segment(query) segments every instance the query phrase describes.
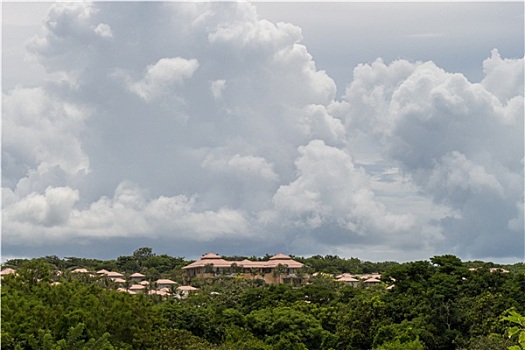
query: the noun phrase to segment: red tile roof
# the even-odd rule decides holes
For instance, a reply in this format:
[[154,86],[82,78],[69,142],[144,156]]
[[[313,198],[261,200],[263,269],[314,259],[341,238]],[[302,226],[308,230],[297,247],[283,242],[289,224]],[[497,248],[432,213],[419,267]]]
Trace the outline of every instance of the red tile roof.
[[17,272],[13,269],[11,268],[7,268],[3,270],[0,273],[0,275],[5,275],[14,274]]
[[105,274],[109,277],[112,278],[122,278],[123,276],[123,274],[117,272],[113,272],[109,271]]
[[370,278],[364,281],[364,283],[380,283],[381,281],[379,279],[375,278],[371,277],[373,278]]
[[89,271],[87,269],[83,268],[78,268],[73,270],[72,269],[71,273],[89,273]]
[[180,286],[176,288],[177,290],[182,291],[194,291],[199,290],[199,289],[192,286],[188,286],[190,285],[186,286]]
[[270,258],[269,260],[291,260],[291,258],[290,256],[279,253],[280,254],[277,254]]
[[145,288],[145,286],[144,285],[136,284],[131,286],[127,289],[135,291],[140,290],[144,290]]
[[286,265],[290,268],[299,268],[303,266],[303,264],[292,259],[288,256],[283,254],[276,254],[267,261],[253,261],[245,259],[241,261],[226,261],[216,254],[209,253],[202,256],[200,260],[194,262],[182,268],[183,269],[189,269],[193,268],[204,267],[207,265],[211,265],[215,268],[225,268],[230,267],[234,264],[241,267],[248,268],[275,268],[278,264]]
[[341,282],[348,282],[346,283],[353,282],[358,282],[359,280],[355,278],[350,275],[342,275],[342,276],[336,279],[336,281]]
[[172,285],[177,284],[177,282],[167,279],[158,279],[156,282],[157,285]]
[[207,265],[212,265],[215,267],[230,267],[233,262],[224,260],[224,259],[215,254],[209,253],[207,254],[202,256],[201,259],[186,266],[181,269],[187,269],[199,267],[203,267]]

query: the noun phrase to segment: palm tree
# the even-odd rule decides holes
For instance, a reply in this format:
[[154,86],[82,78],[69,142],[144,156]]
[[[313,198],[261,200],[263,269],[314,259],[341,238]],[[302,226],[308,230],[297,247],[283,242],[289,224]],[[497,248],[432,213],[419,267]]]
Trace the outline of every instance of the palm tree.
[[287,270],[288,266],[289,265],[283,264],[278,264],[273,271],[273,277],[276,278],[277,283],[280,284],[281,282],[281,275]]

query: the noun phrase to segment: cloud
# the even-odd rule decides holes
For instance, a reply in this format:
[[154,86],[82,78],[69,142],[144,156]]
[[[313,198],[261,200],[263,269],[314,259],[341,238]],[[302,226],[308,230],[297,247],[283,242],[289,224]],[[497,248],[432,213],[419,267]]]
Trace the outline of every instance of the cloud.
[[69,215],[75,203],[78,201],[79,195],[78,191],[72,189],[67,187],[48,187],[43,195],[38,194],[33,192],[6,208],[5,213],[5,217],[8,221],[29,222],[35,224],[41,224],[45,226],[53,226],[61,224],[67,221]]
[[[347,90],[342,103],[332,106],[331,111],[345,122],[347,133],[358,137],[362,134],[380,141],[380,147],[375,148],[382,158],[399,166],[401,170],[422,193],[436,203],[446,204],[453,211],[440,219],[442,231],[447,240],[440,243],[457,253],[472,256],[521,255],[522,245],[514,243],[523,241],[523,234],[508,229],[508,221],[516,222],[515,203],[523,203],[523,146],[523,85],[514,83],[522,72],[523,59],[502,61],[494,51],[492,58],[484,62],[486,77],[482,84],[471,84],[463,75],[447,73],[431,62],[409,63],[401,60],[388,65],[379,60],[370,65],[358,66],[354,71],[354,79]],[[501,71],[508,75],[511,82],[505,86],[506,91],[490,89],[493,71]],[[509,234],[509,240],[490,247],[484,243],[494,241],[499,234]],[[480,225],[480,218],[484,218],[484,225]],[[471,244],[474,236],[477,244]]]
[[[73,177],[80,173],[90,172],[89,158],[82,146],[80,136],[86,120],[91,112],[89,108],[61,98],[42,88],[26,88],[18,87],[3,95],[3,141],[2,154],[3,158],[2,171],[2,178],[4,185],[14,186],[29,179],[53,172],[59,176]],[[47,188],[45,182],[40,189]]]
[[143,78],[138,81],[134,81],[123,72],[119,71],[115,73],[116,77],[121,76],[126,80],[126,85],[128,89],[146,101],[150,101],[158,97],[172,92],[174,87],[182,84],[184,80],[190,78],[198,68],[198,61],[194,59],[185,59],[178,57],[173,58],[165,58],[161,59],[153,65],[149,65]]
[[101,48],[112,34],[110,26],[106,23],[94,22],[99,10],[94,3],[84,2],[86,3],[57,3],[50,6],[47,16],[43,22],[42,35],[36,35],[27,42],[27,47],[29,55],[44,66],[47,72],[60,72],[63,80],[74,86],[80,73],[90,62],[95,52]]
[[394,215],[386,211],[384,205],[377,201],[369,184],[369,180],[364,170],[355,167],[350,156],[340,149],[328,146],[322,140],[313,140],[306,146],[300,146],[299,151],[300,156],[295,162],[298,174],[296,180],[289,184],[281,186],[277,191],[274,197],[275,209],[287,217],[284,221],[291,221],[295,224],[309,228],[317,228],[325,224],[334,222],[338,225],[347,229],[349,233],[356,233],[362,235],[369,235],[376,231],[384,233],[388,230],[395,232],[409,230],[413,223],[413,219],[408,215]]
[[181,195],[170,197],[161,196],[157,198],[148,199],[147,191],[125,180],[116,189],[112,198],[104,197],[92,203],[85,209],[76,209],[75,204],[79,199],[79,191],[66,187],[48,187],[42,195],[34,192],[22,198],[15,198],[16,194],[9,192],[2,194],[7,199],[3,213],[5,233],[4,237],[12,244],[26,242],[37,229],[39,233],[40,241],[46,240],[69,241],[77,238],[114,237],[158,236],[169,234],[172,239],[179,235],[191,235],[192,239],[205,241],[232,235],[246,235],[248,231],[248,223],[242,212],[226,208],[221,208],[215,211],[209,210],[200,210],[196,208],[197,198]]
[[516,97],[516,92],[520,92],[523,97],[524,83],[523,75],[524,73],[524,65],[523,59],[502,59],[497,49],[491,51],[491,57],[483,61],[483,69],[485,76],[482,82],[482,84],[486,89],[499,98],[501,102],[505,104],[509,100]]
[[109,25],[102,23],[101,23],[97,25],[94,30],[96,34],[97,34],[103,38],[112,38],[113,36],[113,34]]
[[259,19],[255,6],[247,3],[96,3],[53,4],[40,32],[28,44],[28,50],[47,71],[60,73],[36,88],[17,87],[3,94],[3,241],[9,249],[24,249],[29,244],[52,245],[106,239],[108,245],[147,240],[190,250],[192,256],[221,245],[248,255],[268,249],[287,249],[293,254],[343,252],[387,252],[370,254],[388,259],[452,251],[464,257],[518,256],[523,225],[523,81],[523,59],[502,59],[497,51],[483,63],[485,78],[481,83],[471,83],[461,74],[447,72],[433,62],[377,61],[356,66],[343,97],[337,100],[335,82],[325,71],[318,69],[298,26]]
[[320,139],[332,145],[340,146],[344,144],[346,140],[346,137],[344,127],[342,123],[339,119],[333,117],[327,110],[325,106],[319,105],[308,105],[303,110],[305,117],[304,123],[305,133],[312,139]]
[[232,155],[223,155],[214,153],[210,153],[204,160],[202,164],[203,168],[215,171],[221,173],[227,173],[231,176],[238,176],[242,178],[246,176],[253,177],[259,177],[262,179],[269,181],[278,181],[278,175],[274,172],[272,164],[269,164],[264,158],[250,155],[242,156],[238,154]]
[[210,87],[211,92],[214,98],[217,99],[221,98],[222,96],[222,92],[226,87],[226,81],[222,79],[221,79],[211,82]]
[[503,195],[503,187],[494,174],[489,174],[484,167],[469,160],[462,154],[456,151],[454,151],[449,154],[444,155],[441,160],[437,161],[428,178],[428,182],[426,186],[428,190],[437,194],[438,198],[445,198],[449,201],[457,202],[461,200],[460,197],[470,197],[474,194],[480,194],[483,192],[491,192],[497,195]]

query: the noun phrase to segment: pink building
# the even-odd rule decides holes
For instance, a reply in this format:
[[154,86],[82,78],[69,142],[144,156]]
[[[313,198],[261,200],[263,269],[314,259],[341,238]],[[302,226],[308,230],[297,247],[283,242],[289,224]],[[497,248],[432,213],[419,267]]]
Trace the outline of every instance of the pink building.
[[278,254],[272,257],[267,261],[252,261],[247,259],[240,261],[228,261],[213,253],[209,253],[202,256],[200,260],[194,262],[182,268],[185,273],[185,279],[188,284],[193,278],[211,278],[221,276],[242,276],[247,279],[260,279],[270,284],[283,283],[301,283],[302,278],[300,277],[299,269],[303,268],[303,264],[292,259],[288,256],[283,254]]

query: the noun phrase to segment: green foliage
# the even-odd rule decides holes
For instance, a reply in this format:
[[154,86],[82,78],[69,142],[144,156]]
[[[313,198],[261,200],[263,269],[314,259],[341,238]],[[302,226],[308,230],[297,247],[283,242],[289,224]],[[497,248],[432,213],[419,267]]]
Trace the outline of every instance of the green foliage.
[[383,272],[398,264],[395,262],[380,262],[376,263],[367,261],[362,261],[356,258],[350,258],[348,259],[342,258],[336,255],[329,255],[323,256],[317,255],[308,258],[294,257],[294,259],[301,262],[315,271],[333,274],[350,273],[356,274],[365,273]]
[[338,338],[338,348],[363,349],[371,349],[374,336],[380,327],[391,322],[386,313],[387,308],[383,298],[383,291],[362,289],[348,304],[340,306],[339,313],[339,321],[336,331],[336,335]]
[[8,261],[9,266],[16,267],[17,275],[3,276],[1,290],[2,349],[101,349],[158,349],[165,350],[208,349],[212,350],[341,349],[487,350],[524,348],[525,277],[522,264],[504,266],[509,272],[490,270],[497,264],[480,262],[464,262],[452,255],[435,256],[429,260],[404,263],[371,263],[354,258],[346,259],[335,256],[296,258],[308,265],[298,273],[303,277],[313,272],[352,273],[382,272],[382,281],[395,286],[388,291],[384,286],[356,287],[334,282],[333,276],[320,274],[305,285],[266,285],[257,280],[226,276],[194,281],[201,291],[183,299],[144,295],[132,295],[115,291],[116,285],[107,278],[67,273],[74,268],[85,268],[91,271],[102,269],[131,273],[142,272],[149,280],[168,278],[183,282],[182,267],[188,263],[185,259],[155,254],[151,248],[144,247],[136,250],[132,255],[106,261],[71,257],[61,259],[55,256],[29,260],[21,259]]
[[276,306],[289,304],[300,300],[304,300],[304,295],[298,290],[288,285],[281,284],[279,285],[275,285],[252,288],[244,290],[242,294],[239,297],[239,303],[242,310],[246,314],[252,311],[261,309],[270,306]]
[[[92,344],[104,344],[104,337],[108,338],[115,347],[129,348],[135,345],[144,345],[143,337],[152,329],[156,320],[151,302],[145,298],[132,296],[103,288],[94,283],[84,284],[77,280],[70,282],[63,280],[60,284],[53,286],[45,280],[34,281],[35,268],[20,269],[17,277],[4,280],[2,286],[2,342],[6,349],[14,348],[18,345],[27,349],[40,349],[42,341],[51,344],[54,339],[61,348],[70,344],[82,334],[81,339],[87,341],[93,338]],[[42,340],[37,339],[37,334],[42,334]],[[64,339],[66,343],[58,343]],[[109,333],[109,338],[103,334]]]
[[420,339],[421,336],[427,338],[431,336],[425,327],[425,323],[420,319],[416,319],[412,321],[408,321],[404,320],[401,324],[390,324],[380,327],[376,333],[373,343],[373,349],[396,349],[396,344],[398,349],[424,349],[424,346]]
[[525,349],[525,317],[520,314],[516,311],[512,309],[507,312],[507,315],[502,318],[504,322],[505,321],[511,323],[511,325],[506,332],[509,338],[517,338],[519,346],[517,345],[512,346],[508,349],[512,350],[516,350]]
[[171,300],[165,303],[161,306],[162,318],[174,328],[179,329],[186,330],[197,336],[206,340],[211,343],[217,344],[223,342],[225,335],[225,330],[224,325],[220,323],[220,315],[217,308],[214,307],[212,300],[208,297],[200,295],[190,296],[187,300],[180,302],[177,300]]
[[471,338],[467,347],[461,348],[461,350],[505,350],[512,346],[513,342],[500,334],[490,334],[488,335],[478,336]]
[[208,350],[214,347],[208,342],[194,335],[190,332],[186,330],[175,329],[162,327],[154,332],[153,339],[154,348],[160,350]]
[[330,303],[337,298],[337,291],[335,282],[331,280],[318,280],[304,287],[302,291],[305,295],[306,299],[311,302],[321,305],[325,305]]
[[250,332],[245,328],[233,325],[226,326],[226,333],[224,345],[218,348],[221,349],[229,349],[244,350],[242,349],[251,350],[271,350],[274,348],[272,346],[267,344],[263,341],[257,338]]
[[418,339],[407,341],[403,341],[399,339],[395,339],[395,340],[390,342],[386,342],[375,348],[373,349],[378,350],[401,350],[399,349],[408,350],[422,350],[426,349],[422,342]]
[[320,322],[313,316],[289,307],[278,307],[274,308],[269,308],[253,311],[246,316],[246,323],[248,328],[255,336],[278,349],[322,349],[323,340],[329,336],[328,332],[323,329]]

